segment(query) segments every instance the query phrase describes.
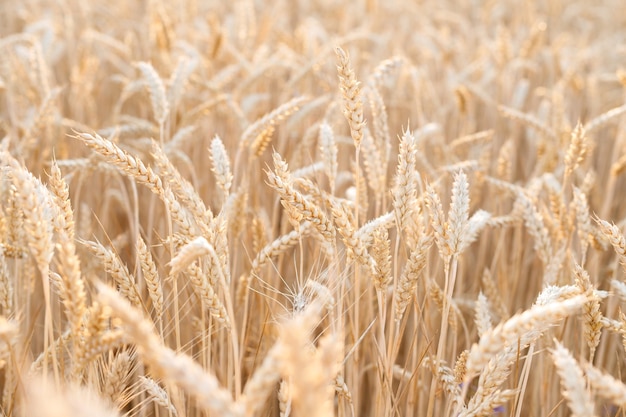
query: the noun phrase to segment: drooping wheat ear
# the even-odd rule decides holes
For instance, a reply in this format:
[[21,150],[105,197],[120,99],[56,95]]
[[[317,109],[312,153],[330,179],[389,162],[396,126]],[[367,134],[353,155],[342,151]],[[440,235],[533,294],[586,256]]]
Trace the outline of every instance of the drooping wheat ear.
[[115,356],[110,361],[107,367],[102,381],[103,385],[101,391],[104,397],[108,399],[120,409],[124,408],[130,399],[126,394],[132,374],[132,370],[134,362],[134,356],[127,351],[123,351]]
[[375,273],[375,262],[371,255],[368,253],[363,241],[357,238],[353,225],[348,213],[342,205],[336,202],[333,202],[332,207],[332,214],[339,233],[348,251],[349,256],[356,260],[362,265],[368,268],[373,273]]
[[209,278],[198,265],[196,261],[186,267],[186,272],[194,289],[199,295],[204,307],[216,320],[224,325],[229,330],[231,326],[230,319],[226,309],[219,297],[214,286],[209,282]]
[[455,403],[460,400],[461,390],[461,385],[456,383],[456,382],[453,370],[447,365],[446,361],[440,360],[438,366],[435,359],[430,357],[425,357],[422,363],[422,366],[430,368],[432,372],[438,379],[441,384],[443,389],[450,397],[452,402]]
[[[279,339],[268,352],[260,366],[255,371],[244,387],[242,401],[245,403],[246,415],[251,416],[255,415],[258,410],[263,407],[270,393],[275,390],[277,382],[280,378],[280,363],[284,349]],[[284,381],[281,381],[281,391],[283,385]]]
[[54,254],[53,233],[54,216],[57,214],[53,207],[52,196],[46,187],[25,168],[18,163],[14,158],[4,151],[0,156],[3,165],[9,168],[15,188],[20,191],[15,195],[24,214],[23,228],[25,231],[24,236],[28,243],[29,248],[45,281],[48,280],[49,265]]
[[363,108],[360,83],[357,80],[348,55],[341,47],[337,46],[335,50],[338,62],[337,69],[340,82],[339,87],[341,91],[344,103],[343,113],[349,123],[351,135],[356,147],[359,147],[363,136],[363,128],[365,124],[363,113]]
[[585,124],[584,129],[588,134],[604,126],[609,122],[614,119],[626,113],[626,104],[623,104],[599,115]]
[[332,195],[334,194],[338,165],[337,156],[338,150],[332,128],[327,122],[320,123],[319,132],[320,149],[322,154],[322,161],[324,165],[324,170],[328,178]]
[[473,376],[483,368],[492,356],[509,345],[517,343],[517,339],[532,331],[539,334],[566,317],[580,310],[588,298],[583,295],[578,295],[566,300],[553,302],[547,305],[537,305],[519,314],[514,316],[482,335],[479,341],[472,346],[467,363],[468,373],[466,379]]
[[[187,215],[185,210],[189,212],[204,235],[208,235],[213,215],[212,211],[208,209],[192,184],[181,175],[168,158],[163,149],[156,141],[152,141],[152,153],[155,163],[158,168],[162,181],[168,184],[168,189],[165,190],[166,198],[165,202],[175,220],[180,217],[181,219],[176,222],[180,224],[184,223],[189,224],[190,220],[186,219]],[[184,211],[180,206],[181,204],[185,209]],[[194,236],[188,233],[188,237]],[[190,225],[187,226],[191,229]]]
[[417,174],[416,167],[416,162],[417,144],[415,139],[408,128],[400,140],[399,148],[398,163],[392,191],[393,203],[398,230],[403,230],[409,217],[412,215],[412,211],[416,204],[416,199],[417,187],[415,176]]
[[426,265],[428,250],[431,246],[432,240],[430,235],[423,235],[419,240],[417,246],[410,254],[403,271],[398,281],[396,290],[394,291],[395,297],[394,296],[395,308],[394,316],[396,323],[401,320],[407,307],[415,295],[415,292],[420,275]]
[[611,375],[604,372],[595,367],[590,362],[584,362],[583,367],[584,371],[591,386],[596,394],[601,397],[607,399],[612,403],[622,408],[626,408],[626,384],[622,381],[617,379]]
[[51,191],[55,197],[55,201],[59,208],[62,216],[62,227],[67,235],[68,239],[73,241],[75,237],[75,232],[73,214],[69,196],[69,188],[62,175],[56,160],[53,160],[51,165],[50,182],[49,182]]
[[425,198],[425,202],[430,214],[431,224],[433,228],[435,241],[442,259],[446,259],[453,254],[448,244],[449,238],[451,232],[448,223],[446,222],[441,202],[439,197],[432,185],[428,183]]
[[514,142],[509,139],[502,146],[499,151],[497,161],[496,175],[499,179],[507,181],[511,179],[513,171],[512,161],[513,161],[512,155],[514,154]]
[[281,254],[298,243],[302,237],[308,236],[313,225],[309,222],[305,222],[301,224],[299,228],[277,238],[262,248],[255,257],[252,263],[251,270],[251,274],[255,274],[273,257]]
[[231,170],[229,157],[225,147],[220,137],[216,135],[211,143],[210,150],[212,165],[212,170],[215,175],[217,183],[221,190],[224,192],[225,196],[228,196],[231,188],[233,177]]
[[97,134],[93,135],[88,133],[78,133],[77,137],[81,139],[84,143],[103,157],[109,163],[118,168],[121,172],[131,176],[139,183],[148,186],[155,194],[159,196],[163,195],[164,188],[160,177],[153,172],[151,168],[145,166],[143,162],[120,148],[111,141],[103,138]]
[[489,269],[484,269],[481,279],[481,284],[482,290],[486,296],[495,312],[500,319],[504,319],[508,318],[508,312],[501,293],[496,284]]
[[164,408],[170,412],[172,416],[176,417],[178,414],[175,408],[171,402],[167,393],[156,381],[151,378],[143,376],[139,376],[139,388],[143,388],[148,395],[149,395],[150,399],[160,406]]
[[532,202],[524,193],[517,195],[519,201],[523,208],[523,214],[525,223],[527,230],[534,240],[534,248],[540,260],[546,265],[552,257],[553,252],[552,245],[548,230],[545,226],[543,217]]
[[279,193],[283,206],[287,209],[292,221],[298,221],[298,225],[301,220],[309,221],[316,229],[316,230],[330,242],[334,242],[335,236],[335,229],[325,213],[316,205],[294,188],[293,181],[289,172],[287,163],[283,160],[278,153],[274,153],[273,156],[275,168],[275,172],[266,171],[268,178],[268,184]]
[[469,350],[465,349],[458,356],[454,366],[454,370],[453,370],[456,383],[460,385],[465,379],[465,376],[467,371],[466,364],[469,354]]
[[[170,271],[170,275],[174,275],[184,270],[193,262],[197,259],[209,254],[210,245],[204,237],[199,237],[185,244],[172,259],[169,264],[171,269]],[[217,280],[215,278],[211,280],[213,283]]]
[[109,330],[110,324],[111,313],[109,308],[98,303],[94,302],[85,316],[84,326],[79,334],[72,336],[79,339],[81,343],[74,343],[73,359],[71,371],[72,378],[76,381],[80,381],[83,372],[87,366],[101,354],[121,345],[123,334],[120,329]]
[[244,417],[243,405],[235,402],[228,390],[221,387],[216,377],[208,373],[190,357],[183,354],[178,354],[165,346],[154,331],[152,323],[142,317],[141,313],[135,309],[115,291],[103,284],[97,284],[98,298],[102,303],[111,307],[115,316],[120,318],[126,334],[136,345],[138,353],[155,374],[164,380],[177,385],[194,398],[199,406],[213,414],[228,417]]
[[381,161],[383,166],[386,167],[390,156],[391,156],[391,136],[389,133],[389,127],[388,123],[387,110],[381,94],[375,83],[371,83],[368,87],[367,91],[367,95],[372,113],[372,122],[374,137],[376,140],[376,144],[381,154],[385,159]]
[[265,115],[247,127],[242,135],[242,139],[239,147],[244,148],[249,146],[253,156],[260,156],[267,147],[272,137],[277,125],[283,120],[299,110],[302,105],[309,101],[308,97],[299,96],[283,104]]
[[23,227],[24,215],[18,199],[18,191],[15,185],[11,171],[6,171],[5,173],[8,183],[7,196],[4,204],[3,211],[7,219],[6,229],[3,237],[5,241],[0,245],[3,253],[6,258],[24,258],[27,252],[26,248],[21,247],[26,241],[24,234],[25,232]]
[[163,314],[163,291],[157,267],[154,261],[151,253],[144,240],[138,235],[136,246],[141,268],[151,301],[157,317],[160,320]]
[[574,268],[574,272],[576,279],[576,283],[582,293],[588,296],[590,301],[584,304],[583,309],[583,331],[585,339],[590,350],[589,358],[592,361],[597,347],[599,343],[602,330],[602,314],[600,310],[600,300],[598,295],[591,282],[589,275],[579,264],[575,264]]
[[147,62],[139,62],[135,64],[142,74],[144,82],[148,89],[154,117],[161,127],[164,124],[169,114],[170,109],[165,88],[162,79],[151,64]]
[[59,209],[59,213],[55,218],[58,229],[57,246],[59,266],[60,285],[59,293],[64,305],[68,319],[71,325],[73,334],[79,334],[83,316],[86,310],[87,303],[85,290],[80,268],[80,261],[76,253],[73,213],[69,198],[69,189],[57,164],[54,160],[51,167],[50,187],[54,196],[53,200]]
[[581,246],[581,253],[582,259],[581,264],[584,265],[586,257],[586,253],[590,242],[593,238],[593,229],[589,212],[589,208],[586,195],[577,187],[573,187],[573,194],[574,198],[572,202],[576,215],[577,231]]
[[477,301],[475,307],[475,321],[477,328],[479,337],[480,336],[492,329],[492,324],[490,311],[489,306],[487,299],[481,291],[478,296]]
[[93,135],[86,133],[78,133],[77,137],[81,139],[91,148],[97,152],[110,164],[116,167],[124,174],[129,176],[139,183],[148,186],[165,204],[173,221],[179,226],[184,234],[188,236],[193,236],[192,225],[188,215],[179,202],[172,191],[168,188],[164,188],[161,178],[150,168],[145,166],[143,162],[129,154],[110,141],[103,138],[97,134]]
[[192,57],[184,56],[179,59],[176,68],[172,73],[168,81],[167,97],[170,109],[176,109],[188,83],[190,77],[198,65],[199,61],[199,57],[195,56]]
[[395,217],[394,213],[390,211],[375,218],[369,221],[359,228],[355,233],[355,237],[361,240],[366,246],[370,246],[373,242],[373,235],[376,229],[381,228],[389,229],[393,227],[395,223]]
[[522,123],[522,124],[532,128],[540,133],[546,137],[554,141],[553,143],[557,143],[558,139],[556,134],[553,129],[552,129],[541,121],[536,117],[530,114],[521,112],[515,109],[501,105],[498,105],[498,110],[506,117],[512,120]]
[[391,154],[391,137],[389,132],[387,111],[382,97],[378,89],[374,86],[370,86],[367,91],[372,115],[372,120],[374,143],[378,151],[382,158],[378,165],[378,171],[381,176],[378,182],[380,184],[386,184],[387,168]]
[[597,218],[596,221],[600,229],[601,234],[608,240],[613,247],[618,256],[618,260],[625,272],[626,270],[626,240],[619,227],[604,220]]
[[477,416],[485,416],[492,415],[498,406],[500,406],[510,400],[515,394],[517,390],[511,390],[501,389],[501,385],[507,378],[510,373],[510,361],[501,356],[513,356],[511,355],[499,355],[491,360],[483,370],[479,379],[476,391],[466,406],[464,406],[459,415],[464,417]]
[[620,158],[611,165],[611,169],[610,172],[612,176],[616,177],[622,174],[626,168],[626,154],[623,154]]
[[[159,128],[152,121],[141,118],[125,115],[120,117],[120,124],[110,127],[98,129],[97,134],[103,137],[109,138],[113,140],[142,137],[143,136],[155,136],[159,134]],[[89,126],[82,129],[80,125],[78,130],[89,130]],[[141,84],[137,84],[137,91],[142,88]]]
[[81,326],[82,318],[86,311],[87,299],[84,283],[80,268],[80,261],[77,255],[74,241],[70,239],[65,233],[60,233],[58,239],[57,250],[58,254],[59,276],[59,295],[63,303],[73,334],[78,334]]
[[551,354],[561,380],[562,392],[574,417],[591,417],[595,416],[594,404],[590,394],[586,387],[584,375],[578,363],[567,349],[559,342],[555,340],[555,347],[552,351]]
[[534,304],[539,306],[543,305],[547,305],[553,302],[565,300],[581,294],[580,288],[574,285],[562,285],[564,286],[546,285],[537,297]]
[[134,306],[138,307],[142,306],[141,297],[137,288],[134,277],[130,273],[127,267],[115,253],[98,242],[90,241],[81,241],[81,243],[91,251],[100,261],[103,265],[106,272],[110,274],[120,289],[123,295],[129,299]]
[[372,256],[376,264],[375,271],[373,278],[376,290],[384,296],[388,286],[392,280],[391,267],[391,259],[390,248],[391,244],[389,238],[387,229],[383,226],[381,227],[377,227],[372,234],[373,239],[372,248]]
[[447,243],[452,255],[459,255],[462,243],[466,238],[468,232],[469,214],[469,186],[466,174],[460,170],[454,177],[450,207],[448,214],[448,219],[449,233]]
[[517,391],[513,389],[499,389],[492,392],[487,396],[481,396],[474,395],[467,406],[462,409],[458,416],[461,417],[486,416],[492,415],[499,410],[497,409],[514,397]]
[[367,127],[363,127],[364,134],[361,144],[363,156],[363,164],[369,188],[375,192],[376,200],[378,201],[382,199],[383,192],[385,183],[380,181],[383,177],[382,171],[386,170],[387,166],[377,146],[371,133]]
[[589,151],[589,142],[584,128],[580,121],[579,121],[571,134],[570,144],[565,157],[565,170],[564,174],[566,178],[584,161]]
[[[440,312],[444,311],[444,293],[440,286],[433,280],[428,280],[428,286],[429,300],[433,301]],[[462,315],[462,314],[455,300],[449,300],[451,313],[448,317],[448,323],[452,329],[456,331],[459,325],[458,322]]]

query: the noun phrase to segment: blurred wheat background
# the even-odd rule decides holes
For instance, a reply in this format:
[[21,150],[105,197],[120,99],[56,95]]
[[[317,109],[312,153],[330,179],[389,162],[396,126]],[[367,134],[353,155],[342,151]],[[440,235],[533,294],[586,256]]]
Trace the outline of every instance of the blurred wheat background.
[[622,1],[394,1],[114,0],[6,0],[0,4],[0,405],[4,416],[297,416],[625,416],[626,303],[626,182],[626,4]]

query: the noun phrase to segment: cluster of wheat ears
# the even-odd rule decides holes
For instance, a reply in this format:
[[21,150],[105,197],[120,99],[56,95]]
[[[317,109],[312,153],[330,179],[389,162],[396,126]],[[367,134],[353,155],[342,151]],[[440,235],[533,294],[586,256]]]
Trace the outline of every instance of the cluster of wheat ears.
[[341,416],[622,416],[626,414],[626,314],[626,200],[626,16],[623,1],[347,1],[33,0],[0,4],[0,409],[5,416],[233,416]]

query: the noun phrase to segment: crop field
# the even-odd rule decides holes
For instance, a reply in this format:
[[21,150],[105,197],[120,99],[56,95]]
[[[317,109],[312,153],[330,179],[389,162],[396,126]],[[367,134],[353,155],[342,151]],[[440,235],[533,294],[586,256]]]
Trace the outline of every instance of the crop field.
[[626,5],[623,0],[454,0],[315,0],[142,0],[5,0],[0,3],[0,415],[20,417],[470,417],[626,417]]

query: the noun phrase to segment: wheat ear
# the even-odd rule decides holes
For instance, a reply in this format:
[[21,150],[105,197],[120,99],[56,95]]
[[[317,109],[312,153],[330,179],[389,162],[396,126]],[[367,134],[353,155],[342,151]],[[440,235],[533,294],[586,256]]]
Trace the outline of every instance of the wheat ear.
[[221,387],[216,377],[202,369],[195,361],[188,356],[182,354],[178,354],[165,346],[154,332],[152,323],[142,317],[141,313],[135,309],[119,296],[117,292],[103,284],[97,284],[99,300],[112,308],[113,314],[121,319],[127,335],[137,345],[137,351],[143,359],[159,376],[179,386],[195,399],[200,407],[218,415],[229,417],[242,417],[244,414],[242,405],[234,401],[229,391]]
[[562,392],[574,417],[591,417],[595,416],[594,409],[594,403],[585,385],[585,379],[582,371],[578,363],[572,356],[570,352],[557,341],[555,341],[555,347],[552,351],[551,354],[561,380]]

